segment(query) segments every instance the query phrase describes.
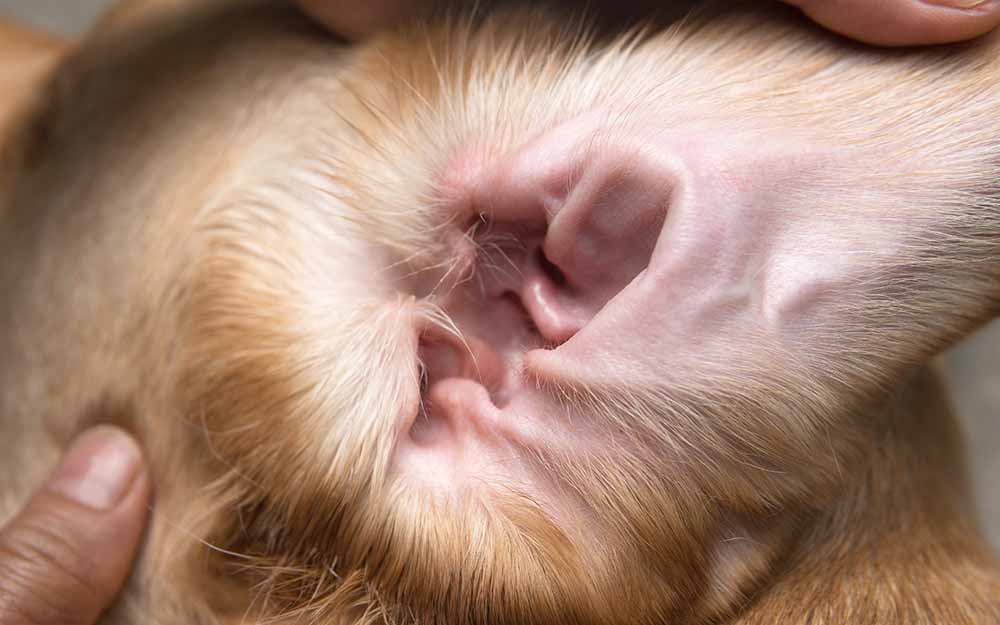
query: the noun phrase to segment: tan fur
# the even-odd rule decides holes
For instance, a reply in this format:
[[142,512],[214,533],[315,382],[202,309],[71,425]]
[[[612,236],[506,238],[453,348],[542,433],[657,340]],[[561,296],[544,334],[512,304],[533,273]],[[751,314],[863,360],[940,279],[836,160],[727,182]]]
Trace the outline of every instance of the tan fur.
[[[780,11],[735,10],[685,21],[665,32],[589,39],[572,23],[542,12],[520,11],[413,26],[352,50],[341,48],[284,7],[265,2],[224,3],[123,22],[99,32],[59,68],[35,113],[6,147],[15,157],[0,207],[0,327],[0,427],[8,453],[0,465],[0,516],[10,516],[76,431],[95,422],[119,422],[144,440],[157,480],[157,501],[147,545],[130,588],[108,622],[527,623],[992,623],[1000,619],[1000,569],[973,522],[960,436],[929,359],[1000,311],[997,64],[997,42],[922,52],[876,52],[835,40]],[[434,296],[418,297],[413,275],[444,279],[459,259],[440,241],[442,182],[434,178],[454,153],[472,144],[494,159],[566,118],[601,106],[620,112],[608,124],[625,129],[651,113],[680,125],[717,122],[749,135],[787,128],[852,164],[817,168],[811,187],[787,190],[816,223],[835,222],[849,244],[854,227],[920,225],[901,258],[862,249],[878,271],[857,300],[832,301],[813,328],[779,328],[795,350],[761,330],[761,354],[705,354],[704,368],[679,379],[567,380],[550,388],[609,437],[606,453],[555,449],[537,461],[558,468],[566,490],[586,489],[602,542],[547,515],[522,491],[475,490],[459,500],[436,500],[402,482],[390,463],[397,414],[420,401],[415,323],[452,327]]]
[[35,92],[38,87],[37,83],[52,66],[66,45],[53,37],[25,29],[6,21],[0,21],[0,86],[7,95],[0,110],[0,119],[10,116],[18,106],[23,104],[21,98]]

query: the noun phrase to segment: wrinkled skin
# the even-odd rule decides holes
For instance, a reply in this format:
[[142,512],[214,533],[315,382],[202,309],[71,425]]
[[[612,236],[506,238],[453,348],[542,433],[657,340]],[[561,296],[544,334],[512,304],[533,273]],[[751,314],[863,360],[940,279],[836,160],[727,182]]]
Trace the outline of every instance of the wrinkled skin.
[[112,22],[69,59],[9,139],[0,278],[5,293],[1,427],[16,452],[3,466],[13,506],[72,433],[95,420],[123,424],[146,441],[157,486],[157,510],[140,573],[114,618],[126,623],[144,613],[198,622],[239,622],[245,617],[327,622],[511,623],[864,622],[993,622],[1000,576],[971,519],[959,436],[927,361],[998,311],[996,41],[923,52],[873,52],[823,34],[790,11],[727,9],[638,37],[583,37],[560,15],[524,10],[416,25],[351,49],[329,40],[285,7],[225,4]]

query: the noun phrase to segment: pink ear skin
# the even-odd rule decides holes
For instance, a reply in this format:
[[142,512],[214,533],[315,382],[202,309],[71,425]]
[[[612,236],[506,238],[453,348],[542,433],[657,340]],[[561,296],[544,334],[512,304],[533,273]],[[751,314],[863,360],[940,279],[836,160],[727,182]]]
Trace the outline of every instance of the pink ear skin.
[[492,171],[476,189],[477,203],[486,217],[495,222],[544,223],[545,238],[526,267],[520,293],[522,303],[543,336],[552,345],[561,345],[574,336],[616,295],[645,270],[664,222],[673,189],[673,173],[652,154],[643,154],[647,147],[629,137],[594,134],[594,118],[583,116],[565,124],[522,147]]
[[[548,376],[565,382],[602,381],[611,385],[688,384],[715,375],[773,367],[776,351],[809,350],[827,302],[855,296],[858,251],[868,248],[892,252],[898,232],[879,226],[880,207],[863,205],[851,215],[843,207],[859,205],[823,195],[832,175],[854,161],[850,155],[817,147],[815,142],[762,128],[730,128],[696,122],[640,132],[589,114],[555,127],[491,165],[475,168],[465,197],[495,228],[523,236],[520,252],[505,255],[518,269],[514,277],[484,278],[480,286],[446,306],[472,348],[488,364],[489,378],[466,364],[443,366],[465,382],[447,385],[447,396],[429,389],[437,404],[448,406],[447,421],[471,420],[482,427],[449,429],[474,435],[463,443],[451,438],[452,452],[474,442],[481,459],[516,440],[518,446],[540,446],[558,437],[587,443],[583,429],[566,431],[549,419],[560,407],[534,385]],[[436,380],[449,375],[431,372]]]
[[[565,353],[600,348],[606,362],[612,353],[629,362],[655,345],[677,342],[665,352],[678,356],[694,346],[714,341],[726,318],[755,325],[791,326],[824,291],[817,285],[838,283],[838,263],[825,264],[821,272],[806,262],[802,270],[772,261],[782,254],[793,253],[811,237],[829,249],[830,237],[817,213],[800,219],[785,189],[805,190],[817,182],[829,155],[815,148],[769,135],[766,142],[717,127],[679,125],[677,130],[642,132],[608,123],[593,114],[571,120],[522,147],[484,176],[475,193],[490,220],[547,224],[540,255],[526,271],[521,300],[545,338]],[[579,361],[594,369],[596,353],[578,354]],[[571,340],[601,316],[599,327],[586,332],[586,340]],[[729,343],[754,328],[732,327]]]

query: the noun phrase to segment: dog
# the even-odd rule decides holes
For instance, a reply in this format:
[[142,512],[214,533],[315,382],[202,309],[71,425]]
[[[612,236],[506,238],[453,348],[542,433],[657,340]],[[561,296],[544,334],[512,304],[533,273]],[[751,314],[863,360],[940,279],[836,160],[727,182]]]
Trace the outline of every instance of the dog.
[[0,473],[0,519],[11,516],[79,430],[101,422],[124,426],[144,443],[157,488],[152,523],[134,576],[106,622],[403,624],[992,623],[1000,619],[1000,567],[974,522],[961,436],[931,358],[1000,313],[997,38],[928,50],[876,51],[820,31],[786,8],[752,5],[702,7],[678,22],[618,23],[564,9],[500,5],[430,15],[356,45],[339,41],[281,2],[126,3],[75,46],[20,33],[5,55],[14,98],[4,110],[0,219],[0,427],[5,441]]

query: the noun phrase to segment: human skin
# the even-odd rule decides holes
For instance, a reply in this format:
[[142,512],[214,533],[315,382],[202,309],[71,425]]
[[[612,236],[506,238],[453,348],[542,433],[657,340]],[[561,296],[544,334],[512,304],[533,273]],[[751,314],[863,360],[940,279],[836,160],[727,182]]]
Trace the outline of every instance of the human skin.
[[[799,8],[818,23],[834,31],[866,43],[893,46],[939,44],[966,40],[989,32],[1000,23],[1000,3],[989,0],[785,0],[790,4]],[[352,38],[362,37],[388,25],[404,19],[419,9],[421,3],[402,0],[374,0],[361,4],[347,0],[298,0],[304,10],[336,32]]]
[[[785,15],[746,13],[685,33],[658,36],[637,51],[609,50],[603,64],[573,56],[555,18],[529,14],[451,33],[444,25],[386,36],[350,56],[282,10],[250,6],[99,34],[60,70],[58,86],[15,148],[3,232],[4,344],[8,498],[22,498],[74,432],[95,421],[120,423],[149,443],[152,472],[162,490],[145,556],[116,619],[128,623],[129,613],[188,614],[187,622],[239,622],[253,608],[263,617],[351,622],[357,603],[444,622],[647,622],[659,612],[690,623],[718,616],[750,623],[801,622],[806,608],[844,617],[857,605],[871,619],[992,622],[996,569],[970,519],[955,425],[924,362],[996,312],[996,206],[993,187],[994,41],[969,48],[897,55],[863,52],[817,34]],[[537,33],[536,47],[515,47],[522,32]],[[466,566],[471,543],[481,566]],[[745,592],[769,589],[747,606]]]
[[0,532],[0,624],[9,625],[92,625],[116,598],[128,575],[144,528],[150,496],[151,484],[138,447],[126,433],[105,426],[84,433],[70,449],[60,466],[28,503]]

